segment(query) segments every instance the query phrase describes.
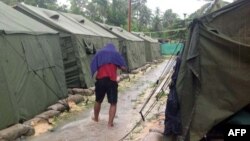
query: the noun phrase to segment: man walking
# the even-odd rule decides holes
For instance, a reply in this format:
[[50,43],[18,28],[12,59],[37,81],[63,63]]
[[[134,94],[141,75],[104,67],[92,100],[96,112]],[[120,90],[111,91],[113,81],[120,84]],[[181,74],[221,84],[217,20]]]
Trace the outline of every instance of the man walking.
[[118,94],[117,72],[117,68],[118,69],[126,70],[124,58],[123,58],[112,43],[108,43],[107,45],[103,47],[100,51],[99,50],[93,58],[93,59],[91,63],[91,70],[92,76],[97,72],[96,76],[95,91],[96,100],[94,107],[94,115],[93,120],[97,122],[98,122],[99,118],[99,114],[101,109],[101,105],[104,98],[107,93],[108,102],[110,103],[108,126],[108,127],[112,127],[114,126],[113,121],[116,113]]

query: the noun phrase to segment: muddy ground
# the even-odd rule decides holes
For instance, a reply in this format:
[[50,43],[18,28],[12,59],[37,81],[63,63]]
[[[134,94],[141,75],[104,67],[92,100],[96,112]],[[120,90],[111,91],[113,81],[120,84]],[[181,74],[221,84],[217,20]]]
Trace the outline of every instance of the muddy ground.
[[[35,136],[24,138],[19,139],[19,141],[79,141],[117,141],[122,139],[141,119],[139,112],[143,104],[148,96],[154,88],[155,84],[169,60],[165,60],[165,61],[159,64],[155,65],[151,65],[151,69],[147,69],[147,71],[134,75],[130,75],[130,79],[127,79],[119,83],[119,94],[118,103],[117,114],[114,121],[114,128],[107,128],[109,105],[105,99],[102,105],[100,116],[100,120],[98,123],[91,120],[91,118],[93,115],[93,110],[94,96],[87,97],[88,102],[84,102],[77,105],[71,105],[72,108],[70,112],[66,112],[62,114],[58,117],[51,119],[51,124],[44,123],[39,126],[41,127],[35,127],[37,128]],[[166,102],[166,94],[163,95],[154,108],[146,118],[146,122],[141,122],[136,129],[123,140],[127,140],[136,141],[143,140],[148,133],[150,129],[154,128],[163,129],[164,113]],[[148,105],[151,105],[155,100],[154,96]],[[145,112],[148,108],[147,106]]]

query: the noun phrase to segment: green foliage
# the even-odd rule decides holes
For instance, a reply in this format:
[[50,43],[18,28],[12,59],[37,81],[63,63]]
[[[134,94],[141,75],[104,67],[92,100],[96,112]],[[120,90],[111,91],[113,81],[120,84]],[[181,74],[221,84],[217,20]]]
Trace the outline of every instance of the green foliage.
[[84,15],[88,17],[90,19],[94,21],[102,22],[107,20],[106,19],[106,18],[108,14],[109,8],[109,4],[108,0],[92,0],[92,2],[89,2],[85,8],[86,8],[84,12]]
[[60,5],[62,6],[58,6],[57,9],[59,11],[68,13],[66,12],[68,12],[68,8],[67,10],[68,6],[66,5]]
[[111,7],[108,13],[107,22],[109,24],[111,24],[117,26],[122,26],[126,25],[127,15],[128,11],[127,8],[128,10],[128,5],[127,0],[113,0],[112,3],[113,4],[109,7]]
[[167,28],[172,28],[175,23],[179,20],[178,17],[178,15],[177,14],[172,12],[172,9],[167,9],[169,10],[166,10],[163,16],[163,26]]
[[2,2],[8,5],[13,6],[17,4],[18,2],[18,0],[1,0]]
[[84,9],[86,6],[88,2],[88,0],[70,0],[71,7],[70,8],[71,12],[77,14],[83,14]]
[[57,5],[58,6],[56,2],[58,1],[56,0],[23,0],[24,3],[35,6],[42,7],[40,8],[53,9],[51,10],[57,9]]
[[158,93],[156,97],[158,99],[160,99],[166,96],[167,94],[163,91],[162,91]]
[[153,19],[152,24],[152,31],[156,31],[157,37],[162,37],[163,33],[161,32],[163,29],[162,23],[162,19],[160,14],[160,10],[157,6]]
[[76,14],[81,14],[94,21],[102,22],[106,22],[106,23],[118,26],[124,26],[126,25],[127,15],[127,0],[112,0],[112,2],[111,2],[108,0],[94,0],[90,1],[86,0],[70,0],[71,5],[70,9],[71,11],[72,12]]
[[150,27],[151,22],[152,12],[146,5],[147,0],[133,0],[132,3],[132,14],[133,20],[132,29],[137,29],[132,31],[147,31],[148,27]]

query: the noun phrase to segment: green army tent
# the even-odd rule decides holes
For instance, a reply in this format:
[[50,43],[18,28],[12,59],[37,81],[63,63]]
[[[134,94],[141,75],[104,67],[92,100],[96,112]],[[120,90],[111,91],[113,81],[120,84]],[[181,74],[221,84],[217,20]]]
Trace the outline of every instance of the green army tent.
[[208,133],[213,127],[234,114],[250,103],[250,54],[250,20],[249,16],[250,12],[250,0],[239,0],[230,4],[219,10],[193,21],[190,30],[190,35],[183,52],[182,61],[178,75],[177,83],[176,87],[180,106],[180,111],[182,126],[182,133],[179,139],[184,141],[198,141]]
[[146,64],[146,59],[145,46],[144,41],[140,38],[127,31],[120,27],[108,25],[107,24],[97,23],[98,24],[105,29],[113,34],[119,38],[119,49],[125,58],[128,65],[129,69],[135,69],[140,67]]
[[0,129],[2,129],[19,122],[27,120],[46,109],[50,105],[54,104],[58,100],[67,96],[62,57],[59,41],[59,37],[57,32],[32,19],[10,7],[0,2],[0,17],[1,21],[0,28],[1,33],[0,42],[0,97]]
[[61,12],[59,13],[67,17],[75,22],[79,24],[86,29],[95,33],[99,36],[102,37],[97,41],[92,41],[94,42],[96,47],[97,47],[97,50],[104,46],[107,43],[112,42],[117,47],[119,46],[118,39],[117,37],[104,29],[98,25],[96,23],[92,22],[86,18],[81,15],[78,15],[70,13],[63,13]]
[[134,32],[134,34],[144,40],[145,44],[145,49],[146,61],[148,62],[152,62],[154,60],[159,59],[161,55],[160,50],[160,45],[158,41],[158,40],[152,38],[142,33],[138,33]]
[[199,9],[190,15],[190,18],[197,18],[201,17],[206,14],[208,14],[217,10],[229,4],[229,3],[223,0],[216,0],[209,2],[205,4]]
[[104,30],[93,29],[97,27],[96,25],[85,18],[81,16],[77,15],[64,13],[31,6],[24,4],[19,4],[14,8],[21,12],[56,30],[59,32],[64,64],[67,86],[70,87],[82,87],[86,88],[94,85],[94,82],[91,76],[90,69],[89,65],[92,57],[95,51],[99,49],[109,42],[113,42],[114,44],[118,45],[118,38]]

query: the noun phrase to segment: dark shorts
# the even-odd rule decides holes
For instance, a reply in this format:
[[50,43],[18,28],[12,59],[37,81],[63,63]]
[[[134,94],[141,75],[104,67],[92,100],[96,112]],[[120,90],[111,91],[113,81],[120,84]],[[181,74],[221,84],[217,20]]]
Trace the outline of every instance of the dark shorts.
[[115,104],[117,103],[118,93],[118,85],[116,81],[113,81],[108,78],[108,77],[104,77],[106,78],[98,79],[97,80],[95,84],[95,88],[96,102],[97,102],[101,103],[103,100],[105,96],[105,94],[107,94],[108,102],[111,104]]

